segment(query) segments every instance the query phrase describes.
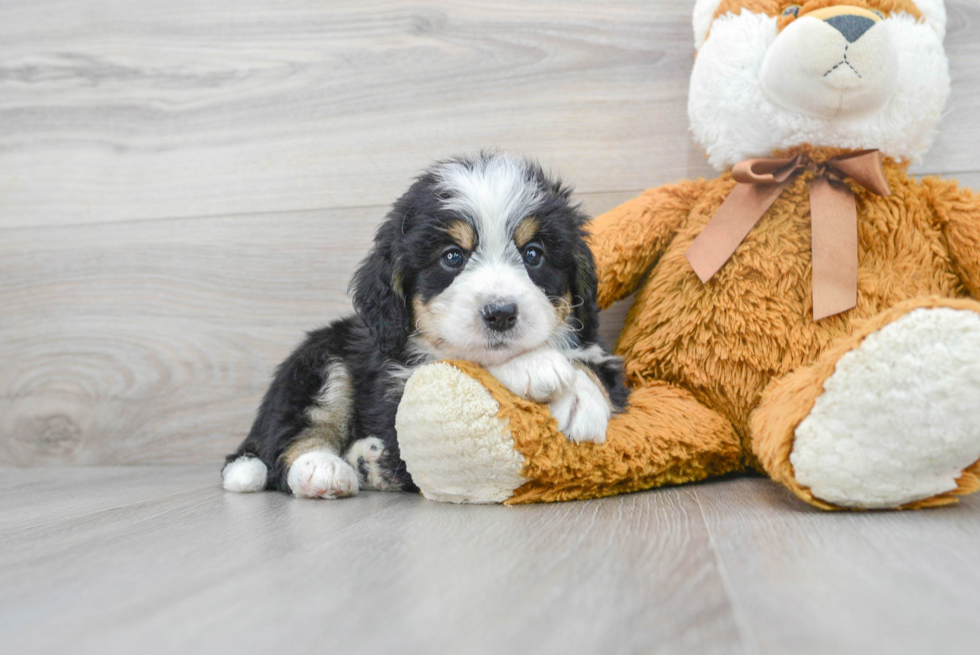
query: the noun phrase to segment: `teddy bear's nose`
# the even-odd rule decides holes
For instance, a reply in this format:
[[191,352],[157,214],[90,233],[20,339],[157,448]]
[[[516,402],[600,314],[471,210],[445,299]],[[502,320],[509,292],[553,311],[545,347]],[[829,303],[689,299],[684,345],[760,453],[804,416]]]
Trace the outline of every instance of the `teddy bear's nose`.
[[824,20],[840,32],[851,44],[858,39],[874,25],[875,21],[867,17],[850,14],[840,14]]

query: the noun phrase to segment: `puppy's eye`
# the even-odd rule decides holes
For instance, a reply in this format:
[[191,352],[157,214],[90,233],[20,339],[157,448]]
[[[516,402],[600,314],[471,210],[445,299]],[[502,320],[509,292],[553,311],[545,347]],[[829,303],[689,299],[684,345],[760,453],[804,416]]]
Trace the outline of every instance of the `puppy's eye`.
[[526,246],[523,252],[523,258],[524,262],[528,267],[535,268],[539,267],[544,261],[544,251],[542,247],[536,244]]
[[798,17],[801,9],[801,5],[790,5],[783,9],[782,14],[784,16],[791,16]]
[[465,262],[465,258],[461,249],[454,247],[452,247],[445,250],[442,255],[440,261],[443,267],[448,270],[457,270],[462,267]]

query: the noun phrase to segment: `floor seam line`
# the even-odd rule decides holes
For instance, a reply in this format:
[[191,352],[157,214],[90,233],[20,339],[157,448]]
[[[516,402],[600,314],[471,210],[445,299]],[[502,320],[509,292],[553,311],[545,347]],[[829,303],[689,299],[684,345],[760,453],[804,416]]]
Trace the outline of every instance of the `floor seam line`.
[[722,587],[731,607],[736,629],[743,644],[752,655],[759,655],[760,651],[753,632],[742,612],[733,592],[733,587],[727,569],[719,553],[712,530],[696,489],[691,489],[698,506],[704,524],[712,554],[722,582]]
[[[134,225],[189,220],[256,218],[273,215],[294,214],[309,214],[321,212],[377,209],[380,213],[378,219],[379,223],[396,198],[393,195],[391,203],[373,203],[361,205],[355,204],[347,205],[343,204],[298,208],[271,209],[258,211],[224,212],[166,216],[124,218],[117,220],[86,221],[78,223],[56,223],[37,225],[22,225],[7,227],[0,226],[0,231],[51,229],[63,229],[108,226]],[[575,192],[575,196],[580,198],[588,196],[629,193],[640,194],[646,189],[625,189],[586,191]]]

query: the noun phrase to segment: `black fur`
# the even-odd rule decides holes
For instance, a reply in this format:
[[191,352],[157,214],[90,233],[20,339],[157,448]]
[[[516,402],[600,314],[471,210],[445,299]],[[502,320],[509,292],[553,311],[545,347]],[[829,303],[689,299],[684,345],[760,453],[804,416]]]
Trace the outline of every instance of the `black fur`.
[[354,307],[357,313],[366,323],[381,353],[395,357],[404,350],[410,332],[411,324],[402,278],[404,274],[401,265],[396,259],[395,247],[399,240],[400,223],[407,221],[407,214],[412,210],[399,201],[376,233],[374,248],[361,264],[351,283],[351,294]]

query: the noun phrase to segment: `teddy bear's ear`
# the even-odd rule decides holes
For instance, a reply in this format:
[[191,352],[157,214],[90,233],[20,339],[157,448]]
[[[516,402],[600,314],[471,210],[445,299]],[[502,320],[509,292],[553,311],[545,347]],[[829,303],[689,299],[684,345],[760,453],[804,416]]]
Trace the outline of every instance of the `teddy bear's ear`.
[[939,34],[940,39],[944,39],[947,20],[946,9],[945,10],[944,0],[914,0],[914,2],[922,14],[924,21],[934,29]]
[[[693,20],[694,40],[695,48],[699,49],[705,40],[714,16],[722,0],[696,0],[693,12]],[[939,2],[941,5],[941,0],[922,0],[925,2]]]

